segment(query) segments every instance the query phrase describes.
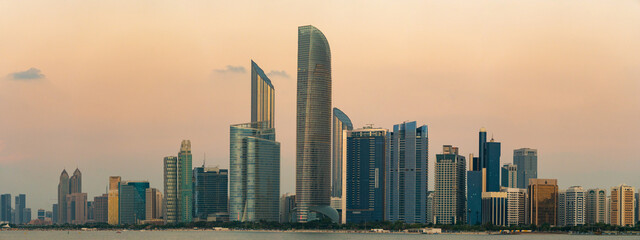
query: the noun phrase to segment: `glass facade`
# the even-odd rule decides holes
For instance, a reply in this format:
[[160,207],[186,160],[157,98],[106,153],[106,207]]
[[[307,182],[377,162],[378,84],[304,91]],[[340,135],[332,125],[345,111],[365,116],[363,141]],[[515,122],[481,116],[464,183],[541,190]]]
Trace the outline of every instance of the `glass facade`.
[[483,224],[491,223],[492,225],[499,226],[507,226],[507,222],[508,216],[507,214],[508,206],[507,200],[508,196],[506,192],[483,192],[482,195],[482,208]]
[[233,125],[230,128],[230,174],[229,184],[230,204],[230,213],[229,217],[231,221],[279,221],[280,166],[280,143],[275,141],[275,129],[269,127],[268,121]]
[[274,120],[275,106],[274,102],[275,98],[275,92],[274,87],[269,79],[261,68],[253,61],[251,61],[251,107],[251,122],[268,122],[269,129],[275,126]]
[[514,150],[513,159],[513,164],[517,165],[517,188],[527,188],[529,183],[529,179],[537,179],[537,150],[528,148],[522,148]]
[[389,132],[387,136],[386,179],[386,202],[385,215],[388,221],[403,221],[407,223],[426,223],[426,202],[428,187],[428,133],[426,125],[418,127],[415,121],[413,122],[405,122],[401,124],[394,125],[393,132]]
[[546,223],[553,226],[557,225],[558,192],[557,179],[530,179],[530,183],[528,190],[529,199],[528,208],[529,215],[527,223],[530,224],[534,224],[539,226]]
[[0,197],[0,221],[9,222],[11,222],[11,195],[9,194],[2,194]]
[[297,91],[296,158],[296,197],[298,212],[297,216],[300,223],[316,218],[309,214],[312,207],[330,206],[331,178],[331,114],[332,98],[331,55],[328,42],[323,33],[312,25],[298,27],[298,36]]
[[164,158],[164,193],[165,193],[163,206],[164,210],[164,217],[165,223],[176,223],[178,219],[178,203],[177,168],[177,163],[178,159],[174,156],[169,156]]
[[384,202],[385,186],[384,181],[386,141],[387,129],[361,129],[347,132],[346,167],[346,222],[350,223],[373,222],[384,221]]
[[108,224],[115,225],[119,223],[119,184],[122,179],[118,176],[110,176],[109,179],[108,202]]
[[505,164],[501,169],[501,180],[502,178],[501,185],[502,187],[511,188],[516,188],[517,186],[517,165],[511,164]]
[[58,224],[62,224],[67,223],[67,207],[66,196],[69,192],[69,176],[65,169],[62,171],[59,181],[58,190],[58,208],[59,206],[58,213]]
[[178,200],[178,218],[179,222],[192,222],[192,206],[193,202],[192,177],[192,162],[191,145],[190,140],[183,140],[181,144],[180,152],[178,154]]
[[487,183],[486,190],[488,192],[496,192],[500,191],[500,164],[501,146],[501,142],[494,142],[493,139],[491,141],[486,143],[486,185]]
[[205,221],[210,214],[221,213],[228,213],[228,170],[215,168],[203,167],[197,167],[193,169],[194,181],[194,217],[195,217]]
[[120,182],[119,191],[119,224],[137,224],[140,220],[145,220],[146,214],[146,191],[149,187],[149,182],[143,181],[145,182]]
[[343,112],[337,108],[333,108],[332,149],[332,172],[331,193],[331,197],[342,197],[342,181],[343,177],[342,175],[343,171],[342,167],[346,157],[344,146],[344,130],[353,130],[353,125],[349,117]]
[[482,193],[483,184],[482,177],[483,176],[482,171],[468,171],[467,174],[467,223],[470,225],[478,225],[482,223],[482,211],[481,207]]

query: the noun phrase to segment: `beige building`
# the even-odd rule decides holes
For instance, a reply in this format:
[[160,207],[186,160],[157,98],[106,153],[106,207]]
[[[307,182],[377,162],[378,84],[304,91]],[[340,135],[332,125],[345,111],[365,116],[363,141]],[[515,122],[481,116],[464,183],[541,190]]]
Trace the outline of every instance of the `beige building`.
[[557,179],[529,179],[528,194],[529,198],[528,203],[528,213],[527,224],[534,224],[539,226],[546,223],[553,226],[557,225],[558,209],[558,190]]
[[108,201],[108,223],[112,225],[117,225],[119,222],[119,184],[121,180],[121,176],[111,176],[109,178]]
[[611,188],[610,213],[610,225],[627,226],[634,226],[635,210],[635,205],[634,196],[635,190],[632,186],[622,185]]
[[154,188],[149,188],[147,189],[146,190],[146,203],[145,207],[146,215],[146,220],[159,219],[162,217],[163,213],[162,209],[163,203],[163,199],[162,194],[158,189]]
[[586,202],[586,224],[604,223],[608,223],[607,216],[607,198],[606,189],[590,189],[587,191]]
[[66,196],[67,210],[67,214],[66,212],[68,223],[73,224],[85,224],[87,221],[87,193],[71,193]]

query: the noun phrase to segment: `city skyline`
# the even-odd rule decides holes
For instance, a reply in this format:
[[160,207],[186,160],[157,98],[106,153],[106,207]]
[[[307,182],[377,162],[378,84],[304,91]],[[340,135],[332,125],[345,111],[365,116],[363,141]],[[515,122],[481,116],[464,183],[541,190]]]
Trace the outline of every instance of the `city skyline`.
[[[85,192],[91,197],[104,194],[109,176],[121,176],[125,179],[148,180],[154,188],[162,189],[162,158],[174,154],[176,141],[187,138],[193,140],[193,166],[199,165],[206,152],[210,165],[228,168],[228,126],[248,120],[249,99],[228,102],[232,96],[243,93],[249,84],[248,58],[262,63],[266,74],[279,83],[276,130],[282,149],[281,192],[295,192],[295,27],[312,24],[327,34],[333,57],[333,105],[348,113],[357,129],[372,122],[377,127],[391,129],[393,125],[408,119],[430,125],[430,159],[435,159],[438,147],[447,144],[459,145],[461,155],[478,154],[476,134],[479,127],[486,127],[502,144],[501,165],[512,162],[513,149],[532,148],[539,150],[538,177],[558,179],[561,188],[578,185],[586,188],[608,188],[623,183],[633,186],[640,185],[635,173],[640,166],[633,150],[638,143],[639,97],[634,95],[640,87],[637,83],[640,45],[638,4],[625,2],[579,5],[577,10],[556,10],[557,4],[544,1],[539,5],[512,2],[513,9],[490,10],[490,6],[475,6],[476,12],[460,8],[454,3],[433,4],[409,2],[406,8],[390,7],[383,3],[371,6],[345,4],[346,12],[331,9],[338,3],[303,6],[325,8],[333,17],[289,14],[271,23],[260,22],[254,33],[244,29],[258,21],[254,16],[243,22],[237,17],[225,16],[238,21],[238,30],[216,24],[214,19],[185,15],[196,8],[177,4],[175,11],[154,9],[140,17],[126,15],[133,25],[118,30],[119,23],[106,11],[91,12],[105,22],[90,19],[76,8],[43,4],[34,8],[35,13],[54,8],[44,16],[54,16],[50,23],[41,18],[21,20],[20,14],[29,12],[30,3],[8,3],[0,12],[0,22],[23,22],[22,24],[1,26],[2,31],[15,32],[1,41],[0,51],[7,55],[0,63],[0,110],[8,115],[0,120],[0,185],[3,193],[29,195],[29,207],[49,209],[54,197],[59,169],[83,168]],[[394,20],[364,17],[369,13],[389,8],[388,18],[402,16]],[[131,12],[117,7],[134,7],[123,3],[105,3],[108,10],[123,14]],[[419,101],[425,107],[420,111],[401,105],[405,101]],[[451,13],[456,9],[467,12],[457,19],[434,13]],[[520,14],[523,20],[517,23],[500,23],[513,14]],[[89,31],[93,27],[100,28],[105,40],[96,39]],[[72,35],[65,34],[78,18],[84,19]],[[412,7],[426,9],[427,14],[418,13],[400,14]],[[429,189],[433,189],[433,163],[429,163]],[[554,9],[546,17],[536,17],[532,12]],[[150,36],[122,37],[137,30]],[[231,11],[240,9],[245,5],[229,3]],[[165,32],[185,34],[162,39]],[[232,41],[261,37],[265,41]],[[216,6],[201,3],[203,11]],[[202,20],[203,25],[189,25],[194,20]],[[591,36],[592,30],[599,30],[601,37]],[[486,26],[470,23],[482,19]],[[24,79],[31,72],[37,79]],[[166,3],[163,9],[171,9],[172,4]],[[384,93],[401,93],[385,97]],[[229,37],[219,40],[220,33]],[[458,27],[460,32],[446,30]],[[70,18],[59,17],[70,13]]]

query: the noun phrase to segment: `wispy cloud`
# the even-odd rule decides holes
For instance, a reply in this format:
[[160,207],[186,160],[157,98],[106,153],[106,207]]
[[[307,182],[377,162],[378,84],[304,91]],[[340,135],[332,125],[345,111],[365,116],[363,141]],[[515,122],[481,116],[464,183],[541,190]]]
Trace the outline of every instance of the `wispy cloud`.
[[245,73],[247,72],[245,68],[242,66],[235,66],[229,65],[225,68],[227,69],[218,69],[214,70],[215,72],[220,73]]
[[32,80],[41,79],[45,77],[46,76],[41,73],[41,70],[33,67],[25,71],[17,72],[16,72],[9,74],[9,78],[13,80]]
[[286,78],[290,78],[289,74],[287,74],[284,70],[280,71],[276,70],[273,70],[271,71],[266,75],[271,76],[276,76]]

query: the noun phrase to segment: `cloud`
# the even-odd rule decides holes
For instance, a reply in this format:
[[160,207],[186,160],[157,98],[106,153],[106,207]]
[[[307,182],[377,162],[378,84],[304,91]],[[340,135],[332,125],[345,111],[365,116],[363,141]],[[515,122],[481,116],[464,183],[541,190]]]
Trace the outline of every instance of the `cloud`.
[[273,70],[266,75],[271,76],[277,76],[285,78],[290,78],[290,76],[283,70],[281,71]]
[[227,69],[216,69],[215,72],[220,73],[246,73],[246,69],[242,66],[233,66],[229,65],[225,68]]
[[17,72],[16,72],[9,74],[9,78],[15,80],[30,80],[41,79],[45,77],[46,76],[41,73],[41,70],[33,67],[25,71]]

